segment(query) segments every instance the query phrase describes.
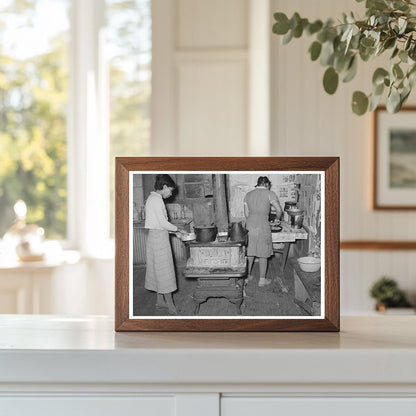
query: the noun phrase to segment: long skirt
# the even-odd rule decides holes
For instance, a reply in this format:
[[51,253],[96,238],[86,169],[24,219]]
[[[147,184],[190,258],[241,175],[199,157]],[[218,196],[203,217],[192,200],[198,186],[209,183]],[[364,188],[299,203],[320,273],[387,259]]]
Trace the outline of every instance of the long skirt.
[[146,248],[146,265],[145,288],[149,290],[164,294],[174,292],[177,288],[175,272],[171,246],[170,244],[168,231],[164,230],[157,230],[149,229]]
[[262,227],[257,227],[249,230],[248,235],[248,239],[247,256],[251,256],[267,258],[273,254],[272,235],[269,226],[268,228]]

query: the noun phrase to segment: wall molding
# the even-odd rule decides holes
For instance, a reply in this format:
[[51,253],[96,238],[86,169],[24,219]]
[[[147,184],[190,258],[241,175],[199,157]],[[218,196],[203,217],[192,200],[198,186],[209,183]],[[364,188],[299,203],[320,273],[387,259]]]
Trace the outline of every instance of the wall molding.
[[350,240],[345,241],[340,241],[340,249],[343,250],[398,250],[396,251],[405,250],[416,250],[416,241],[391,241],[369,240],[356,240],[358,241]]

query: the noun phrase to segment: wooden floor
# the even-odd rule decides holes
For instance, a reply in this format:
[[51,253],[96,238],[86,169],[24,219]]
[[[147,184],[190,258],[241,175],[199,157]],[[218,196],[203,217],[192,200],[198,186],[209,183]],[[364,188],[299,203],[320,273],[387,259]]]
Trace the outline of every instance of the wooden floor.
[[[259,270],[257,262],[254,264],[253,271],[254,279],[246,285],[246,294],[241,309],[242,316],[299,316],[308,315],[306,311],[294,303],[294,291],[293,270],[288,261],[284,276],[279,276],[279,260],[274,257],[269,260],[267,277],[274,280],[271,284],[262,288],[258,287]],[[184,265],[178,265],[176,270],[178,289],[173,295],[175,304],[181,316],[237,316],[236,307],[225,298],[210,298],[200,306],[199,314],[195,314],[195,304],[192,295],[198,282],[194,279],[188,279],[183,276]],[[133,310],[134,316],[168,316],[167,310],[155,310],[156,294],[144,289],[145,265],[140,266],[134,266],[133,287]]]

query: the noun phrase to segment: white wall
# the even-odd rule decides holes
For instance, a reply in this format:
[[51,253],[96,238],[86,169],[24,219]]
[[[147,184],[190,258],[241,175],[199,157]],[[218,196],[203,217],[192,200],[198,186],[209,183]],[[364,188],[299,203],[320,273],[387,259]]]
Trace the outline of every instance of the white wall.
[[[333,155],[341,157],[341,240],[416,240],[416,212],[375,212],[370,210],[371,180],[371,115],[359,117],[352,114],[350,106],[352,92],[356,89],[369,90],[374,63],[359,65],[359,77],[351,83],[340,85],[339,91],[331,97],[324,92],[321,79],[325,69],[310,61],[307,51],[311,38],[294,39],[289,45],[282,46],[280,38],[271,34],[272,11],[283,11],[290,14],[294,11],[311,18],[339,17],[343,11],[360,10],[363,6],[351,0],[269,0],[237,0],[154,0],[153,15],[154,48],[153,67],[153,98],[152,155],[215,156],[269,155],[282,156],[302,156]],[[371,312],[373,303],[367,294],[372,282],[385,273],[397,278],[402,287],[416,296],[416,257],[414,252],[341,251],[341,314],[362,314]],[[89,265],[87,289],[95,299],[87,308],[71,308],[87,313],[111,314],[113,310],[113,263],[98,261]],[[270,38],[265,40],[262,34],[265,22],[270,25]],[[270,118],[270,126],[260,126]],[[264,143],[270,133],[270,143]],[[256,130],[259,145],[256,149]],[[267,53],[270,42],[270,57]]]
[[[349,84],[341,84],[335,96],[328,96],[322,89],[323,67],[310,61],[307,50],[312,40],[307,37],[295,39],[288,45],[281,45],[281,38],[271,34],[272,12],[281,11],[291,14],[295,11],[312,19],[342,16],[342,12],[353,10],[364,16],[363,5],[351,0],[269,0],[226,0],[222,1],[194,0],[155,0],[155,19],[162,8],[164,23],[163,27],[154,21],[155,40],[153,113],[153,154],[199,156],[269,154],[279,156],[341,156],[341,240],[415,240],[416,216],[415,212],[373,212],[370,207],[372,168],[372,152],[371,145],[372,123],[370,114],[360,117],[353,115],[350,106],[352,92],[357,89],[369,92],[372,73],[378,62],[359,63],[359,76]],[[372,301],[367,294],[371,284],[383,274],[388,274],[397,279],[402,287],[416,297],[416,278],[413,274],[415,258],[415,252],[341,251],[341,310],[344,315],[372,312]],[[269,23],[269,40],[262,36],[262,28]],[[270,128],[256,129],[262,121],[266,124],[270,116]],[[270,144],[264,144],[264,135],[270,133]],[[158,45],[164,47],[163,57],[157,54]],[[260,151],[256,152],[256,131],[259,131],[258,142]],[[169,31],[170,37],[163,36],[163,31]],[[271,106],[263,105],[269,98]],[[159,87],[163,84],[162,96]],[[268,94],[262,94],[267,87]]]
[[152,155],[209,156],[221,155],[236,156],[246,154],[248,135],[248,67],[249,43],[248,22],[249,0],[153,0],[153,48],[152,77],[153,81],[152,100]]
[[[307,50],[312,40],[308,37],[293,40],[289,45],[282,45],[280,37],[272,35],[272,113],[272,133],[271,146],[273,155],[286,156],[316,156],[320,155],[341,156],[341,240],[416,240],[416,212],[402,212],[372,211],[370,205],[372,170],[372,125],[371,114],[359,117],[352,114],[350,107],[352,91],[359,89],[370,93],[372,72],[376,66],[383,64],[381,58],[375,62],[359,64],[359,76],[349,84],[341,84],[335,96],[328,96],[322,89],[322,77],[325,69],[315,62],[311,62]],[[365,313],[371,312],[373,303],[368,294],[368,290],[374,280],[385,274],[389,274],[398,280],[401,286],[416,295],[415,252],[363,251],[341,251],[341,310],[343,314]],[[350,0],[290,0],[272,0],[272,11],[282,11],[290,15],[295,11],[310,19],[342,16],[342,12],[361,10],[358,15],[364,16],[362,5]],[[415,94],[409,102],[415,102]]]

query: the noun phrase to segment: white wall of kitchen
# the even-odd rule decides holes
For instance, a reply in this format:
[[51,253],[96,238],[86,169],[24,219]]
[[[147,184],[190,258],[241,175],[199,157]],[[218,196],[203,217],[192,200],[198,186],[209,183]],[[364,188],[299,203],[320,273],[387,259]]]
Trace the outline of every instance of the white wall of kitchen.
[[[281,38],[271,34],[272,12],[281,11],[291,14],[295,11],[312,19],[342,16],[342,12],[358,11],[358,15],[363,15],[363,6],[351,0],[217,0],[177,0],[166,2],[155,0],[156,20],[160,7],[164,12],[163,22],[154,21],[154,47],[164,49],[163,55],[155,55],[153,65],[153,122],[152,151],[156,155],[205,156],[271,155],[278,156],[341,156],[341,240],[415,240],[416,214],[412,212],[373,212],[370,207],[372,168],[371,138],[372,130],[371,114],[359,117],[352,114],[350,106],[352,92],[357,89],[368,91],[371,85],[371,75],[378,62],[360,63],[358,77],[349,84],[342,84],[335,96],[328,96],[323,90],[321,81],[324,70],[319,64],[310,62],[307,50],[311,42],[310,38],[295,39],[288,45],[281,45]],[[346,314],[372,313],[373,303],[368,294],[369,286],[382,275],[386,274],[398,279],[399,285],[415,298],[416,294],[416,279],[414,274],[416,259],[414,252],[364,251],[341,251],[341,313]],[[167,29],[170,34],[169,42],[163,34]]]
[[[352,92],[358,89],[370,92],[372,71],[383,62],[379,59],[366,64],[360,62],[357,78],[349,84],[341,84],[335,96],[328,96],[323,90],[321,80],[325,69],[318,64],[311,62],[307,50],[312,40],[307,37],[293,40],[289,45],[282,45],[278,36],[273,36],[271,52],[272,59],[271,154],[282,156],[341,156],[341,240],[416,240],[416,212],[373,211],[370,205],[372,190],[372,114],[359,117],[352,114],[350,107]],[[414,251],[352,251],[342,250],[341,255],[341,310],[343,314],[370,313],[373,309],[373,302],[367,294],[373,282],[383,275],[389,275],[395,278],[403,289],[410,294],[414,302],[416,295],[416,257]],[[350,0],[290,0],[272,0],[272,11],[282,11],[290,15],[295,11],[312,19],[342,16],[342,12],[354,11],[359,16],[363,16],[363,5]],[[409,98],[409,103],[415,104],[415,94]]]
[[[170,156],[341,156],[341,240],[415,240],[416,212],[373,212],[370,207],[372,167],[371,142],[371,114],[360,117],[353,115],[350,108],[351,94],[356,89],[369,90],[374,63],[359,65],[359,74],[352,83],[340,85],[338,93],[330,97],[323,90],[321,81],[324,69],[309,59],[307,50],[311,42],[309,38],[294,39],[289,45],[283,45],[278,37],[271,34],[272,12],[281,11],[291,14],[296,11],[313,19],[340,16],[343,11],[360,10],[363,5],[351,0],[153,0],[152,125],[152,154]],[[373,302],[367,293],[371,284],[382,275],[387,274],[397,279],[401,287],[416,298],[416,257],[414,252],[364,251],[341,251],[341,314],[364,314],[373,312]],[[68,291],[79,297],[79,305],[71,300],[57,304],[58,313],[113,314],[114,260],[86,260],[87,281],[80,288],[73,280]]]

